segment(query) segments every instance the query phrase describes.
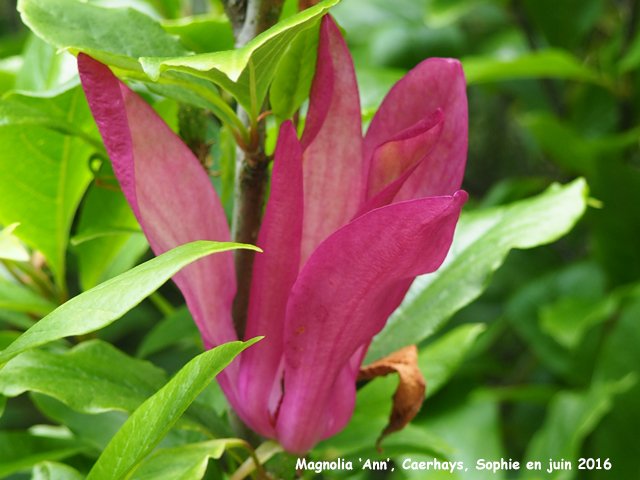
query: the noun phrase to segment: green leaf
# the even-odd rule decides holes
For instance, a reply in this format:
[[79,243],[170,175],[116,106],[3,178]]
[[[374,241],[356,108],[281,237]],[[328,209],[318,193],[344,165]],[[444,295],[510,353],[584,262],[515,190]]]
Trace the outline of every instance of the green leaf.
[[24,60],[24,65],[16,79],[15,89],[36,92],[43,92],[63,85],[77,75],[77,69],[75,59],[67,52],[56,53],[56,48],[46,43],[41,39],[32,33],[27,41],[25,50],[23,54]]
[[97,457],[128,418],[128,414],[118,410],[114,410],[97,414],[83,414],[71,409],[61,402],[52,397],[32,391],[29,396],[35,406],[49,419],[67,428],[81,441],[91,447],[91,455]]
[[187,480],[200,480],[205,473],[209,459],[219,459],[227,448],[242,447],[244,442],[238,439],[221,439],[204,442],[189,444],[177,447],[159,450],[142,462],[130,478],[134,480],[172,480],[176,479]]
[[548,335],[541,330],[539,319],[541,308],[565,298],[578,298],[587,301],[603,299],[607,279],[601,267],[593,262],[575,262],[566,267],[540,277],[528,282],[516,291],[506,302],[504,311],[505,317],[516,334],[525,341],[532,352],[546,368],[558,375],[571,379],[576,370],[569,352]]
[[82,335],[100,329],[118,319],[163,284],[183,267],[198,259],[210,254],[238,248],[246,248],[258,251],[257,247],[249,245],[203,241],[197,241],[173,249],[70,300],[45,317],[21,336],[18,340],[0,354],[0,366],[24,351],[54,340],[74,335]]
[[466,324],[456,328],[423,349],[419,353],[418,365],[425,378],[427,386],[426,397],[431,396],[443,386],[453,375],[462,362],[478,336],[487,328],[484,324]]
[[161,23],[164,30],[173,35],[179,36],[186,47],[190,50],[196,53],[203,53],[234,49],[234,39],[232,29],[229,20],[225,16],[214,14],[204,14],[190,17],[186,17],[175,20],[166,20]]
[[28,312],[36,314],[47,314],[53,311],[56,307],[56,305],[38,295],[33,291],[24,285],[0,279],[0,308],[5,309],[22,312]]
[[234,50],[174,58],[154,58],[150,55],[140,59],[144,71],[153,80],[157,80],[162,72],[170,70],[186,72],[212,81],[233,95],[247,111],[252,112],[251,86],[255,84],[255,97],[253,106],[259,108],[262,104],[280,61],[290,45],[300,32],[315,25],[319,18],[327,12],[329,8],[337,4],[340,0],[324,0],[317,5],[286,19],[255,38],[241,48]]
[[191,360],[169,383],[137,409],[113,438],[97,461],[87,477],[87,480],[112,480],[124,478],[148,455],[197,396],[233,359],[247,347],[256,342],[257,338],[244,342],[231,342],[208,351]]
[[[357,455],[375,457],[382,456],[375,449],[377,440],[389,421],[389,417],[393,404],[392,398],[398,384],[397,374],[376,378],[357,391],[355,411],[347,427],[335,436],[323,441],[314,449],[313,454],[319,458],[330,457],[349,457]],[[433,455],[438,454],[446,456],[452,452],[450,445],[440,437],[428,429],[422,429],[416,430],[410,423],[402,430],[386,437],[382,445],[385,452],[384,457],[395,454],[413,452]]]
[[[100,283],[129,269],[147,249],[148,245],[139,225],[124,196],[119,189],[113,191],[110,184],[116,179],[109,162],[103,162],[95,182],[90,186],[82,206],[76,234],[71,239],[71,243],[75,245],[78,256],[80,280],[83,290],[88,290]],[[123,260],[123,255],[128,259],[118,265],[118,259]]]
[[203,346],[199,332],[187,307],[185,306],[176,310],[161,321],[145,336],[137,352],[137,356],[142,358],[147,357],[170,346],[183,342]]
[[[616,382],[596,383],[586,392],[576,392],[564,391],[557,394],[551,402],[545,422],[542,427],[535,435],[528,447],[525,457],[526,461],[544,461],[551,459],[557,461],[561,458],[571,462],[577,469],[577,462],[582,443],[598,424],[602,418],[612,407],[614,395],[627,391],[636,381],[632,374]],[[576,469],[570,470],[555,470],[549,474],[545,473],[544,478],[568,480],[574,477]],[[525,478],[536,475],[525,471]]]
[[[22,312],[17,312],[12,310],[8,310],[0,309],[0,321],[1,321],[17,329],[26,330],[35,324],[35,320],[26,314]],[[8,344],[3,346],[0,350],[5,349]]]
[[46,128],[67,135],[77,136],[83,139],[89,144],[101,150],[103,149],[101,140],[89,135],[57,112],[46,111],[31,107],[15,101],[0,99],[0,127],[11,125],[38,126]]
[[605,321],[613,314],[617,307],[618,302],[612,295],[602,300],[564,297],[555,303],[543,306],[540,310],[540,329],[549,335],[566,348],[573,349],[579,345],[590,327]]
[[[414,421],[414,427],[428,429],[435,435],[439,436],[454,449],[448,459],[455,462],[463,462],[464,466],[469,471],[456,469],[454,473],[461,479],[478,480],[500,480],[505,478],[504,471],[480,470],[475,469],[478,458],[492,461],[505,458],[501,441],[499,403],[477,395],[471,394],[466,401],[460,405],[457,401],[452,402],[455,406],[419,422]],[[417,459],[412,455],[412,460],[424,460]],[[449,473],[446,478],[452,478]]]
[[24,262],[29,261],[30,257],[29,254],[20,242],[18,238],[12,233],[19,224],[20,223],[13,223],[0,231],[0,258],[5,259]]
[[270,92],[270,104],[278,123],[282,122],[293,117],[294,113],[298,110],[304,101],[309,95],[315,71],[319,34],[319,23],[313,27],[301,32],[292,43],[277,68]]
[[[0,176],[0,190],[4,199],[0,204],[0,223],[7,225],[18,221],[22,224],[15,234],[28,245],[44,254],[59,286],[65,291],[65,255],[70,227],[78,204],[91,178],[87,161],[93,149],[79,138],[61,134],[41,126],[15,125],[0,126],[0,164],[4,173]],[[84,95],[80,88],[75,88],[56,97],[30,98],[22,96],[12,96],[30,104],[26,107],[37,108],[49,116],[62,117],[56,120],[59,124],[72,123],[81,128],[89,128],[93,123]],[[11,106],[11,111],[16,113],[15,101]]]
[[60,460],[82,452],[86,447],[74,440],[63,438],[53,438],[37,436],[26,432],[14,432],[0,431],[0,478],[46,460]]
[[[638,470],[636,441],[640,425],[640,382],[636,382],[632,389],[615,397],[614,408],[604,418],[590,437],[588,442],[591,450],[603,458],[610,458],[619,478],[634,478]],[[625,307],[617,320],[613,329],[606,339],[600,353],[593,377],[595,382],[606,383],[623,377],[632,371],[640,379],[640,322],[640,296],[636,295]]]
[[22,56],[14,56],[6,58],[0,58],[0,97],[7,92],[14,89],[16,78],[20,71],[23,65],[23,60]]
[[39,392],[56,398],[78,412],[93,414],[115,409],[131,413],[144,401],[164,385],[167,379],[164,371],[150,363],[130,357],[108,343],[96,339],[79,344],[61,356],[38,349],[26,352],[7,363],[0,373],[0,393],[12,398],[29,390]]
[[463,214],[458,224],[452,246],[446,260],[437,272],[416,279],[400,307],[390,317],[385,328],[374,338],[364,363],[370,363],[407,345],[414,344],[428,337],[457,311],[478,297],[486,287],[490,276],[504,261],[509,251],[514,248],[526,249],[552,242],[568,232],[586,210],[587,186],[584,180],[579,179],[565,186],[553,185],[540,195],[505,206]]
[[619,65],[620,73],[625,73],[629,71],[634,70],[640,65],[640,33],[635,36],[632,42],[629,46],[624,56],[620,61]]
[[[74,0],[20,0],[18,6],[23,22],[35,33],[44,40],[60,49],[67,49],[72,53],[84,52],[99,61],[113,67],[117,75],[139,81],[148,82],[148,77],[143,73],[138,58],[143,57],[166,57],[183,56],[189,54],[178,38],[168,33],[154,20],[142,13],[131,8],[104,8]],[[205,80],[178,74],[169,74],[169,84],[155,85],[148,87],[160,94],[206,108],[228,120],[228,112],[220,111],[219,104],[228,108],[219,97],[216,87]]]
[[592,139],[583,137],[573,127],[562,122],[552,115],[547,113],[531,113],[520,118],[520,122],[532,133],[543,149],[547,153],[562,167],[570,172],[587,175],[595,173],[597,157],[608,156],[621,151],[637,143],[640,135],[640,128],[637,127],[626,132]]
[[474,84],[526,78],[557,78],[599,83],[601,82],[597,74],[580,63],[581,62],[567,51],[556,49],[549,49],[543,51],[530,53],[511,59],[500,59],[493,57],[467,57],[462,59],[465,76],[468,84]]
[[46,42],[60,49],[69,49],[71,53],[84,52],[102,62],[125,70],[140,71],[141,69],[137,59],[144,56],[184,56],[187,52],[178,39],[163,30],[157,22],[140,12],[131,8],[104,8],[74,0],[19,0],[18,6],[23,22],[35,33]]
[[62,463],[45,461],[34,466],[31,480],[84,480],[84,476],[74,468]]

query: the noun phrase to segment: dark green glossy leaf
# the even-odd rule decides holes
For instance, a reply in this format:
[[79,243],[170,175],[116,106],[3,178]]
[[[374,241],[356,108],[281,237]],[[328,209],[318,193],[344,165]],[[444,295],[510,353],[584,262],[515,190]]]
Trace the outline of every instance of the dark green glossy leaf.
[[214,378],[224,368],[244,349],[255,343],[259,339],[253,339],[247,342],[232,342],[208,351],[193,359],[163,388],[139,407],[131,416],[110,442],[88,475],[87,480],[112,480],[124,478],[149,454],[198,395]]
[[9,347],[0,354],[0,366],[22,352],[54,340],[74,335],[82,335],[100,329],[116,320],[140,302],[164,283],[183,267],[196,260],[210,254],[240,248],[257,249],[256,247],[238,244],[203,241],[197,241],[173,249],[72,299],[41,320]]
[[0,393],[13,398],[28,390],[35,391],[55,397],[78,412],[87,413],[98,413],[116,409],[131,413],[144,401],[166,383],[166,373],[148,362],[129,357],[108,343],[97,340],[92,340],[78,345],[63,355],[59,355],[37,349],[26,352],[7,363],[0,373]]

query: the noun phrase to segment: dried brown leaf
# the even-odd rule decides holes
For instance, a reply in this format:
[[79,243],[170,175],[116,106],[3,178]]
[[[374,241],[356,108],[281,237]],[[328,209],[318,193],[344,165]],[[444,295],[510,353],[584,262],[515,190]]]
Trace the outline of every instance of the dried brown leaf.
[[426,382],[417,364],[418,352],[416,345],[410,345],[371,364],[361,367],[357,381],[372,379],[379,376],[385,376],[391,373],[398,373],[400,380],[398,387],[393,397],[393,407],[388,424],[378,439],[376,445],[377,450],[382,452],[380,444],[385,437],[392,433],[400,430],[416,416],[423,402],[426,390]]

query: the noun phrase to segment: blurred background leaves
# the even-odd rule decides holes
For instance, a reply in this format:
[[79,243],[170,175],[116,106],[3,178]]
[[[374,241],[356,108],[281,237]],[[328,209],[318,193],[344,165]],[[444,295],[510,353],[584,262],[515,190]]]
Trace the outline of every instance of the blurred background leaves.
[[[345,0],[331,11],[345,33],[357,70],[365,127],[392,84],[426,57],[439,56],[460,58],[467,73],[470,121],[469,154],[463,187],[471,194],[461,226],[471,225],[528,202],[555,182],[566,184],[582,176],[589,187],[588,209],[572,231],[555,243],[523,251],[516,248],[551,242],[572,226],[584,209],[584,194],[535,213],[540,217],[531,234],[518,228],[524,239],[541,235],[545,225],[558,225],[570,209],[579,207],[560,232],[530,245],[514,244],[505,261],[490,238],[471,258],[499,256],[476,280],[473,296],[440,314],[414,309],[415,324],[422,325],[434,313],[436,325],[420,338],[420,365],[427,380],[427,398],[417,418],[404,430],[383,441],[384,454],[374,451],[375,440],[386,423],[397,380],[390,376],[359,385],[357,410],[348,428],[313,451],[311,459],[391,458],[395,471],[323,472],[326,477],[445,479],[444,473],[402,470],[404,459],[464,461],[468,471],[456,471],[445,478],[469,479],[534,478],[526,472],[475,470],[476,459],[494,460],[571,460],[574,469],[538,478],[606,480],[638,478],[637,433],[640,429],[640,100],[640,35],[637,0]],[[11,249],[28,247],[29,262],[2,257],[0,281],[0,350],[61,302],[148,259],[147,245],[114,181],[108,160],[85,140],[98,136],[77,83],[73,58],[40,40],[22,24],[14,0],[0,0],[0,95],[47,116],[73,123],[86,138],[34,125],[17,125],[0,118],[0,224],[22,223],[0,238],[10,238]],[[103,350],[132,371],[164,369],[162,379],[170,377],[203,349],[177,288],[170,283],[115,323],[89,337],[60,340],[18,359],[35,362],[20,379],[27,394],[1,383],[0,405],[0,474],[16,479],[82,479],[130,412],[165,380],[120,403],[107,399],[100,414],[87,407],[96,398],[85,392],[65,402],[53,383],[35,367],[51,356],[73,368],[74,356]],[[159,21],[167,33],[179,36],[185,49],[197,52],[231,48],[230,27],[218,0],[89,0],[93,4],[112,7],[130,6]],[[310,31],[293,43],[271,88],[270,100],[280,121],[299,109],[302,126],[311,70],[300,69],[294,83],[284,72],[313,59],[313,37]],[[228,212],[232,211],[234,144],[229,131],[213,116],[205,113],[207,127],[199,130],[214,183]],[[132,86],[188,141],[189,122],[203,113],[176,101],[177,93],[136,82]],[[226,429],[229,409],[216,384],[202,392],[189,415],[192,421]],[[160,447],[178,447],[207,439],[183,423],[167,434]],[[210,461],[204,478],[221,479],[243,459],[224,455],[221,462]],[[295,468],[285,455],[275,455],[266,466],[284,478],[292,478]],[[576,470],[580,457],[610,459],[612,470]],[[392,344],[402,336],[384,334],[373,345]],[[460,283],[452,282],[444,293],[464,293]],[[296,0],[286,0],[285,13],[297,10]],[[19,371],[19,362],[0,379]]]

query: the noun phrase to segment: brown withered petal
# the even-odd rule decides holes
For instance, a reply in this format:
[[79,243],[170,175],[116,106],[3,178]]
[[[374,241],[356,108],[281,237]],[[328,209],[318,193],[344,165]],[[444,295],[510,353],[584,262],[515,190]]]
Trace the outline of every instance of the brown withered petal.
[[426,392],[426,382],[417,364],[418,354],[416,345],[410,345],[366,366],[361,367],[358,376],[358,381],[369,380],[379,376],[385,376],[391,373],[399,374],[400,383],[393,397],[393,407],[388,424],[377,440],[376,447],[378,451],[382,452],[381,443],[384,438],[394,432],[401,430],[414,418],[420,409]]

